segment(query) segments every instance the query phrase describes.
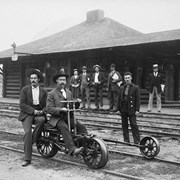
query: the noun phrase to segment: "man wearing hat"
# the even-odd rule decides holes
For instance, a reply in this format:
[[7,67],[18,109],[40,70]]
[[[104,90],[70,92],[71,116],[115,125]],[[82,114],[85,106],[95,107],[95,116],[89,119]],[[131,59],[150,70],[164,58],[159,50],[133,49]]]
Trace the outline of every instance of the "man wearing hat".
[[[30,85],[24,87],[21,92],[20,95],[20,112],[18,120],[22,121],[22,125],[24,129],[25,133],[23,138],[24,142],[25,162],[23,162],[22,166],[28,166],[31,162],[32,150],[32,146],[33,142],[35,142],[37,136],[37,131],[45,121],[46,100],[47,96],[47,92],[43,88],[39,86],[39,82],[43,81],[43,77],[41,73],[38,69],[30,69],[26,71],[26,74],[29,79],[30,77]],[[35,128],[32,136],[32,125],[35,121]]]
[[152,72],[149,76],[149,99],[148,108],[148,112],[151,112],[153,107],[153,103],[154,93],[156,94],[157,102],[157,111],[160,112],[161,112],[161,96],[162,88],[161,90],[162,80],[162,75],[158,72],[159,66],[158,68],[158,64],[154,64],[153,67],[153,74]]
[[[82,102],[82,108],[85,108],[85,103],[87,100],[88,108],[90,108],[90,88],[91,78],[90,74],[87,73],[87,68],[88,67],[84,66],[82,68],[82,75],[81,73],[79,77],[80,79],[80,87]],[[85,101],[85,97],[86,95],[86,99]]]
[[[72,155],[76,155],[82,152],[83,151],[83,147],[77,148],[75,145],[68,127],[68,121],[66,103],[65,103],[61,101],[69,100],[73,100],[72,93],[67,89],[66,88],[67,78],[70,76],[63,71],[65,70],[60,70],[53,78],[53,80],[56,84],[56,86],[52,91],[48,93],[47,102],[46,108],[48,113],[51,114],[51,118],[49,122],[53,127],[55,127],[61,131],[63,138],[64,141],[69,151],[69,154]],[[77,121],[77,133],[80,134],[87,134],[87,131],[84,125]],[[74,125],[73,113],[71,113],[70,123],[72,128]]]
[[[101,68],[100,66],[96,64],[96,65],[93,66],[93,68],[95,71],[95,73],[93,73],[92,78],[92,85],[94,86],[95,98],[95,105],[98,110],[99,108],[99,104],[100,102],[100,106],[103,107],[103,86],[105,79],[104,73],[99,71]],[[99,94],[99,101],[98,98],[98,92]]]
[[72,70],[74,71],[74,75],[71,77],[70,82],[70,86],[73,97],[75,99],[79,98],[79,93],[80,79],[78,75],[78,70],[76,69]]
[[117,100],[120,86],[122,82],[122,78],[119,72],[115,70],[115,64],[111,64],[110,69],[111,71],[108,76],[107,91],[108,89],[109,103],[110,105],[109,110],[117,111]]

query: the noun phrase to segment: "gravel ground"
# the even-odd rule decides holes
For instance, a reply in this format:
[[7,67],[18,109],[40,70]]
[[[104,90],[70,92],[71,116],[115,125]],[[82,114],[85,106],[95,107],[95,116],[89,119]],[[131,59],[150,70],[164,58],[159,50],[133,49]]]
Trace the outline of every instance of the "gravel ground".
[[[3,171],[0,171],[0,180],[7,180],[6,176],[11,180],[17,178],[27,179],[28,178],[36,180],[40,177],[48,180],[48,178],[55,179],[80,179],[113,179],[109,177],[106,177],[101,173],[84,168],[78,168],[73,166],[65,165],[55,165],[47,164],[47,160],[43,158],[40,162],[33,157],[33,164],[26,168],[21,168],[21,164],[22,156],[8,152],[2,151],[0,154],[0,160],[1,162],[0,167]],[[157,162],[149,161],[142,158],[137,158],[126,156],[111,154],[109,158],[110,159],[106,167],[108,169],[124,173],[141,177],[141,178],[163,180],[180,179],[180,171],[179,167],[165,164]],[[180,161],[180,139],[162,138],[159,140],[161,147],[158,157],[164,158],[169,160]],[[18,122],[16,118],[11,118],[3,117],[0,121],[0,130],[4,130],[18,133],[23,134],[23,131],[21,126],[21,122]],[[96,134],[100,137],[122,140],[122,134],[115,131],[105,130],[92,130],[91,128],[90,132]],[[4,137],[0,134],[1,143],[22,148],[22,137],[16,138],[18,137],[11,138],[11,142],[6,141],[8,137]],[[121,146],[117,145],[116,148],[124,151],[131,152],[136,154],[140,154],[139,149],[134,147],[128,146]],[[60,153],[55,157],[62,158],[69,158],[66,156],[60,154]],[[79,159],[71,159],[74,161],[83,161]],[[115,148],[114,145],[110,147]],[[27,168],[27,171],[23,170]]]
[[33,157],[33,161],[32,165],[28,166],[29,167],[23,168],[21,165],[22,161],[21,156],[20,154],[8,151],[2,150],[0,152],[0,170],[1,168],[0,175],[0,180],[59,180],[68,180],[66,179],[73,180],[102,180],[106,179],[104,175],[105,174],[100,173],[97,171],[92,171],[85,168],[80,168],[75,166],[67,165],[50,161],[48,161],[48,164],[46,159],[38,159]]

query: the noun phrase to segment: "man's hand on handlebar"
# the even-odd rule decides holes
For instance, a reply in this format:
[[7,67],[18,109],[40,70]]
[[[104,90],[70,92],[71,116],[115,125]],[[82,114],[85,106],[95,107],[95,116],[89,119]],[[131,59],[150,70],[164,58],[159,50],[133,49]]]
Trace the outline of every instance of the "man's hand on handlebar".
[[68,108],[64,107],[59,110],[61,111],[67,111],[67,109]]

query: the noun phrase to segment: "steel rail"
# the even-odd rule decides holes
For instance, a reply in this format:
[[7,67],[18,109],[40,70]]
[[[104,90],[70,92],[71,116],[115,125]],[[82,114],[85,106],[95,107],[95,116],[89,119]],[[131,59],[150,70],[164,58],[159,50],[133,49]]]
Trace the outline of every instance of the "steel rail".
[[[152,124],[169,125],[180,126],[180,118],[178,119],[164,119],[163,117],[159,118],[150,117],[142,118],[137,117],[137,122],[140,124],[146,123],[147,125],[147,123]],[[88,120],[93,120],[91,119],[98,121],[96,120],[103,121],[106,123],[110,122],[115,123],[119,123],[121,121],[121,117],[117,118],[118,117],[112,117],[90,116],[84,116],[77,114],[76,117],[81,120],[82,118],[82,121],[85,117],[87,121]],[[162,120],[163,118],[163,122]]]
[[[174,137],[178,137],[179,139],[180,135],[180,134],[176,133],[177,134],[167,132],[163,132],[151,131],[140,129],[140,133],[143,133],[141,132],[153,135],[156,137],[167,136]],[[84,123],[84,125],[91,127],[95,127],[105,129],[119,130],[123,130],[122,129],[121,127],[117,127],[104,125],[100,125],[94,124]],[[129,129],[130,131],[132,130],[130,129]]]
[[[141,156],[143,155],[134,154],[122,151],[112,150],[109,149],[108,151],[111,153],[122,154],[124,155],[136,157],[144,159],[146,157]],[[154,159],[151,159],[151,161],[156,161],[166,163],[173,165],[177,165],[180,166],[180,162],[174,161],[166,160],[162,158],[155,157]]]
[[[94,119],[93,120],[82,118],[78,118],[76,119],[82,122],[89,122],[93,123],[94,122],[98,124],[99,122],[99,124],[102,123],[108,125],[108,124],[113,125],[111,124],[115,125],[118,125],[119,127],[122,123],[121,122],[117,122],[109,121],[109,122],[104,120]],[[140,123],[138,123],[138,126],[144,128],[150,128],[155,130],[158,129],[158,130],[161,129],[168,131],[168,130],[175,131],[179,131],[180,133],[180,128],[175,128],[178,126],[180,126],[180,125],[176,125],[176,127],[171,127],[172,128],[167,127],[163,127],[148,125],[144,125]],[[172,124],[163,124],[164,125],[170,125],[172,126]],[[162,123],[160,124],[162,125]],[[129,126],[130,128],[130,125]]]
[[[146,180],[143,178],[141,178],[137,176],[128,175],[123,173],[120,173],[109,170],[103,169],[98,169],[100,170],[96,170],[97,171],[106,174],[104,175],[109,175],[117,177],[121,177],[133,180]],[[48,159],[48,160],[61,163],[65,163],[71,165],[82,167],[86,167],[87,169],[87,166],[83,164],[70,161],[66,160],[59,159],[55,158],[50,158],[52,159]],[[5,146],[0,145],[0,148],[6,150],[12,151],[18,153],[22,154],[25,152],[22,150],[13,148]],[[32,153],[34,157],[35,156],[37,158],[41,158],[45,159],[42,156],[36,153]],[[96,169],[92,169],[94,172],[95,170]]]
[[[146,158],[141,155],[135,154],[134,154],[127,152],[115,150],[111,150],[109,146],[108,145],[108,149],[110,153],[114,153],[121,154],[125,155],[138,157],[141,158]],[[156,156],[153,160],[159,161],[162,162],[176,165],[180,165],[180,162],[167,160],[157,157]],[[126,145],[130,145],[132,143],[128,143],[114,140],[108,139],[102,139],[107,142],[111,142],[114,143],[110,145],[113,145],[118,144],[122,145],[122,144]],[[22,134],[14,133],[6,131],[1,131],[0,129],[0,133],[5,133],[13,135],[21,135],[22,137]],[[140,148],[140,146],[135,144],[132,144],[132,146],[134,146],[138,148]]]

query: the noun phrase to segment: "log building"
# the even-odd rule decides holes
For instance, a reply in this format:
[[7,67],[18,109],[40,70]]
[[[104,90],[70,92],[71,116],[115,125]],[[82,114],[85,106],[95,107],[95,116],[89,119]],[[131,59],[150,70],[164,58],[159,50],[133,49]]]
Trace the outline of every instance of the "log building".
[[[166,31],[154,33],[144,34],[140,32],[121,24],[107,17],[104,17],[104,12],[101,10],[95,10],[87,13],[86,21],[83,22],[66,30],[38,40],[16,47],[15,52],[18,56],[18,61],[12,61],[13,49],[10,49],[0,52],[0,64],[3,64],[3,97],[18,98],[22,87],[26,85],[28,81],[25,76],[25,71],[29,68],[33,68],[40,69],[43,73],[45,78],[42,84],[47,90],[52,89],[55,85],[52,80],[53,75],[54,75],[62,65],[68,69],[68,73],[72,75],[74,68],[78,68],[80,74],[82,65],[87,65],[90,74],[93,70],[93,65],[98,64],[102,67],[102,71],[107,75],[109,71],[109,67],[111,63],[115,63],[118,71],[122,74],[126,71],[131,71],[133,74],[133,79],[134,83],[138,84],[141,90],[141,95],[142,103],[148,101],[148,76],[152,69],[152,65],[155,63],[159,64],[161,72],[164,74],[165,92],[163,95],[163,102],[180,102],[180,29],[176,30]],[[104,96],[108,95],[104,87]],[[91,93],[91,97],[93,98],[93,93]]]

